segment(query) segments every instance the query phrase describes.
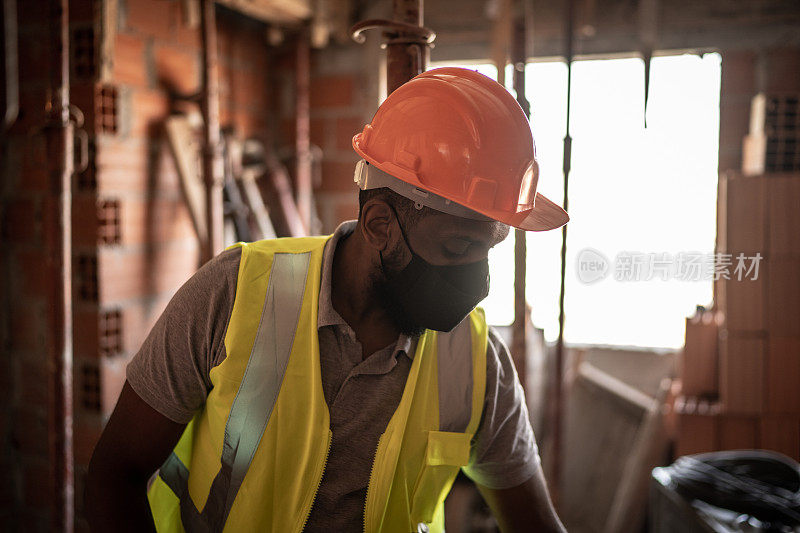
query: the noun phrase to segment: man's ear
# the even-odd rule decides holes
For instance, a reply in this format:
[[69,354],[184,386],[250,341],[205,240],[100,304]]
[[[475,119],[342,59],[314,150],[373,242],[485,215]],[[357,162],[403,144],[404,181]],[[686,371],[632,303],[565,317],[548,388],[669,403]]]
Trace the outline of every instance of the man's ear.
[[377,198],[373,198],[366,202],[361,211],[361,230],[365,241],[377,251],[386,251],[390,246],[393,231],[391,222],[395,219],[394,213],[390,206],[383,200]]

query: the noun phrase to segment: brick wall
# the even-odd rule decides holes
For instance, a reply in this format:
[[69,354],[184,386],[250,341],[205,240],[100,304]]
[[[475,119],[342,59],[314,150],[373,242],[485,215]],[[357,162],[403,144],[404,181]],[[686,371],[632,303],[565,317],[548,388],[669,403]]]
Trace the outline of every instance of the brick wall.
[[[70,46],[80,51],[71,63],[71,101],[85,113],[90,150],[89,168],[74,177],[73,195],[74,383],[74,430],[77,530],[86,530],[82,495],[87,464],[104,423],[112,411],[124,380],[125,367],[174,292],[199,266],[199,246],[163,130],[164,120],[176,105],[170,95],[195,93],[200,89],[200,28],[186,25],[179,0],[120,0],[110,78],[99,79],[100,2],[89,0],[70,1]],[[0,489],[0,523],[36,531],[49,531],[51,498],[46,425],[49,403],[45,355],[48,338],[44,318],[48,303],[43,269],[44,253],[43,217],[48,216],[42,139],[29,135],[44,124],[48,47],[45,20],[35,2],[20,2],[20,37],[21,113],[3,149],[2,221],[3,240],[2,336],[0,430],[3,436],[0,460],[5,473]],[[221,126],[232,126],[240,136],[271,140],[269,125],[272,109],[270,66],[272,51],[264,39],[264,25],[218,8],[218,37]]]
[[[374,43],[367,43],[361,46],[352,43],[330,46],[325,49],[312,51],[310,102],[310,135],[312,144],[322,149],[322,158],[318,165],[318,181],[315,185],[315,197],[322,232],[331,233],[341,221],[356,218],[358,213],[358,190],[353,181],[354,168],[358,157],[352,148],[351,140],[371,119],[379,104],[378,69],[373,66],[384,52]],[[291,135],[290,128],[284,126],[283,131]]]

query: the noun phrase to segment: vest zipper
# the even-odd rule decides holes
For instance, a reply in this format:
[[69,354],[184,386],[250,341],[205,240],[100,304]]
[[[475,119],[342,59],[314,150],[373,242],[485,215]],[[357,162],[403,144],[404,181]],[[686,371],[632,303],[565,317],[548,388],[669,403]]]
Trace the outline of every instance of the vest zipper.
[[376,448],[371,467],[370,472],[366,496],[365,501],[363,518],[364,528],[364,533],[367,533],[367,512],[369,508],[370,496],[373,491],[374,484],[373,481],[373,476],[380,446],[380,438],[379,442]]
[[319,488],[321,484],[329,455],[332,436],[330,428],[328,431],[326,449],[325,455],[322,464],[317,480],[316,486],[311,501],[311,503],[308,507],[305,517],[299,530],[297,531],[301,532],[304,530],[313,508]]

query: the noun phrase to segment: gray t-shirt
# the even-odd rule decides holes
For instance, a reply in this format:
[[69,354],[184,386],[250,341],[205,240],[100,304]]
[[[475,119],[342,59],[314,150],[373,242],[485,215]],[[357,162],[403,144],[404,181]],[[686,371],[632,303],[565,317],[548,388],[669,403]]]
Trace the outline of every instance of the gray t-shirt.
[[[324,250],[318,313],[318,329],[323,389],[330,413],[330,424],[333,436],[325,471],[304,531],[362,531],[363,511],[372,463],[379,438],[399,403],[414,356],[417,339],[401,335],[396,342],[362,359],[362,348],[352,329],[332,307],[331,296],[333,255],[338,242],[354,230],[356,222],[350,221],[339,226]],[[238,269],[241,253],[239,248],[224,252],[203,266],[176,294],[127,368],[127,379],[136,393],[158,412],[178,423],[187,423],[204,404],[211,387],[209,372],[226,357],[224,340],[235,297]],[[486,394],[481,422],[472,443],[470,462],[463,470],[475,482],[493,489],[511,488],[529,479],[541,466],[521,387],[508,350],[496,332],[490,327],[487,354]]]

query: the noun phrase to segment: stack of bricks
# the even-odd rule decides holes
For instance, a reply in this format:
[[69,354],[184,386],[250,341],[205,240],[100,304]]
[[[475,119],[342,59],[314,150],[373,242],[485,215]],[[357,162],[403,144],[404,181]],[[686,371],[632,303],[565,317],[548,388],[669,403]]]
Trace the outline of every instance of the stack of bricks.
[[[676,404],[678,415],[677,455],[722,449],[759,448],[777,451],[800,460],[800,314],[796,306],[800,298],[800,229],[800,172],[773,172],[750,175],[723,167],[727,150],[721,145],[720,152],[721,170],[718,205],[717,261],[731,261],[731,268],[715,282],[715,313],[706,312],[703,318],[688,320],[682,377],[684,398]],[[723,55],[723,91],[721,144],[728,133],[724,133],[726,97],[732,99],[735,107],[746,96],[755,102],[756,108],[763,103],[763,97],[755,98],[756,56],[734,55],[733,68],[726,72],[726,59]],[[800,94],[800,80],[785,76],[784,71],[796,72],[800,66],[800,50],[792,54],[783,51],[771,58],[764,89],[784,95],[793,91]],[[748,269],[758,262],[758,271],[742,276],[734,270],[740,256],[748,259]],[[747,121],[742,120],[732,128],[745,138]],[[745,160],[743,167],[751,169],[753,165]],[[726,95],[726,85],[732,92]]]

